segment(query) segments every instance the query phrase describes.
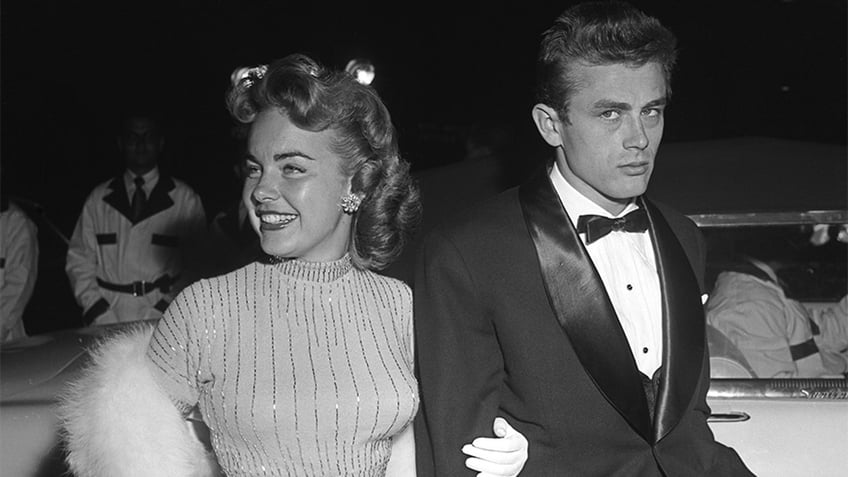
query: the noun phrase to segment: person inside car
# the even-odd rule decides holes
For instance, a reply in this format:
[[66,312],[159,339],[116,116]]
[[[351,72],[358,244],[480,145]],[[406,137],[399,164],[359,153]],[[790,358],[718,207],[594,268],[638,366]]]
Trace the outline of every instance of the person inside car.
[[844,297],[836,306],[811,313],[802,303],[791,297],[785,281],[781,279],[781,272],[787,264],[787,257],[782,256],[787,250],[777,239],[767,243],[752,241],[738,243],[736,257],[728,267],[718,275],[712,292],[705,306],[707,322],[723,334],[741,351],[750,366],[758,378],[839,377],[848,372],[848,313]]

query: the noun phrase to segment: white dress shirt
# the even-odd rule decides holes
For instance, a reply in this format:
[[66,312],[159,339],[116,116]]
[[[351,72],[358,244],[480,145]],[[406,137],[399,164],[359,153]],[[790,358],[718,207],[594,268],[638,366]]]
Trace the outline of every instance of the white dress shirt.
[[[153,190],[158,183],[159,175],[159,170],[157,166],[140,176],[145,180],[142,187],[145,192],[145,196],[149,199]],[[134,181],[137,175],[127,169],[124,172],[123,177],[126,191],[127,191],[129,203],[131,203],[135,192],[136,186]]]
[[[637,368],[650,378],[662,364],[662,311],[660,283],[651,238],[648,232],[637,233],[620,231],[615,231],[586,246],[585,233],[580,236],[598,272],[629,343]],[[551,181],[575,228],[579,217],[588,214],[617,218],[639,208],[634,202],[629,203],[619,215],[613,216],[579,192],[565,180],[558,168],[553,166],[550,175]]]

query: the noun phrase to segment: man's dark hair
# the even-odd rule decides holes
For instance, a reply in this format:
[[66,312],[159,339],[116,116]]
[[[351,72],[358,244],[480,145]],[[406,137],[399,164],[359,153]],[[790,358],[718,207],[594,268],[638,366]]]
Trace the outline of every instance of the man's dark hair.
[[566,120],[569,100],[578,87],[571,73],[571,66],[578,63],[589,65],[605,65],[622,63],[636,68],[650,62],[657,62],[662,68],[666,82],[666,93],[669,97],[671,73],[677,57],[675,36],[655,18],[647,15],[629,4],[615,1],[599,1],[578,4],[565,10],[543,34],[537,62],[536,101],[555,109],[562,119]]

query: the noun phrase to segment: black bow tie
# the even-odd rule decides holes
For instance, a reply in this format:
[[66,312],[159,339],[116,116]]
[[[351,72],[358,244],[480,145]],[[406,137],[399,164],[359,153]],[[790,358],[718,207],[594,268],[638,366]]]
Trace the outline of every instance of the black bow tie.
[[577,229],[578,233],[585,233],[587,245],[605,236],[613,231],[638,232],[643,232],[647,230],[648,226],[648,219],[647,214],[644,208],[640,208],[629,213],[622,217],[616,219],[595,215],[583,215],[579,217],[577,224]]

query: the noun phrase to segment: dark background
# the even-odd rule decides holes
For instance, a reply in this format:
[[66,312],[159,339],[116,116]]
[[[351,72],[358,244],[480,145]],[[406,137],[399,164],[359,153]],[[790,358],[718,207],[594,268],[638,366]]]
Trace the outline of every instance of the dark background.
[[[524,153],[528,163],[545,150],[530,121],[533,64],[540,34],[570,2],[397,2],[389,3],[251,0],[201,0],[86,2],[55,0],[4,1],[0,5],[0,152],[3,193],[35,201],[61,232],[69,236],[90,188],[121,170],[114,142],[116,119],[124,106],[138,101],[160,109],[167,121],[166,168],[200,192],[210,217],[239,194],[231,169],[235,149],[223,100],[231,72],[238,66],[265,63],[293,52],[305,52],[327,65],[342,68],[351,57],[368,57],[377,67],[375,86],[385,100],[399,129],[401,149],[416,171],[454,162],[464,155],[464,138],[472,124],[498,122],[519,152],[512,164],[520,172]],[[665,143],[746,136],[758,136],[841,144],[846,144],[846,2],[842,0],[741,0],[704,2],[640,1],[632,2],[658,18],[678,36],[680,53],[664,135]]]

